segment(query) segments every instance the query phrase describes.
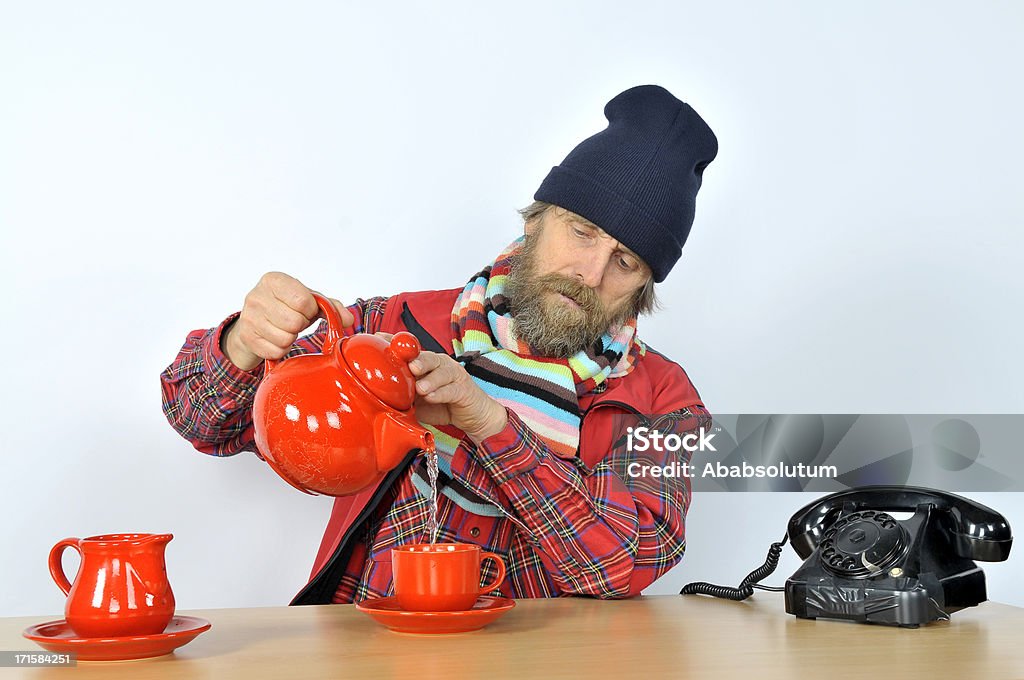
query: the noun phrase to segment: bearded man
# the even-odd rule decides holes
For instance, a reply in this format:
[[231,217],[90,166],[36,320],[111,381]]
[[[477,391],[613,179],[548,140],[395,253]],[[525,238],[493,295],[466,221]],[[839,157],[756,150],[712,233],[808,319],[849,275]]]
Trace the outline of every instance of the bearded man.
[[[579,144],[544,180],[524,216],[524,232],[464,286],[361,300],[347,307],[336,304],[348,333],[411,331],[424,348],[408,365],[416,380],[416,415],[433,434],[439,458],[438,541],[473,543],[504,558],[508,573],[493,593],[515,598],[579,595],[614,599],[636,595],[680,561],[685,548],[684,524],[691,493],[685,478],[630,475],[635,456],[622,435],[622,417],[648,424],[662,433],[688,434],[710,426],[710,416],[683,369],[641,342],[636,333],[637,316],[655,309],[654,283],[663,281],[678,259],[693,222],[695,201],[704,169],[717,154],[717,139],[698,113],[663,88],[651,85],[629,88],[606,104],[607,128]],[[202,452],[220,456],[255,450],[251,406],[266,360],[321,350],[326,331],[324,322],[310,336],[298,337],[319,315],[311,290],[289,275],[269,272],[247,295],[242,309],[215,328],[191,332],[175,361],[161,375],[164,412],[172,426]],[[374,488],[336,500],[309,580],[293,604],[346,603],[393,594],[390,549],[424,539],[430,493],[424,453],[414,452]]]

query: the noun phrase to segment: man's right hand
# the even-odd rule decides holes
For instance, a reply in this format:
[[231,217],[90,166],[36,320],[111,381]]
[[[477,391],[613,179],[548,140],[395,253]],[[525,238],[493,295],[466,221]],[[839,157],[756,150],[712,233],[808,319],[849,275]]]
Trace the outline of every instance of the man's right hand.
[[[310,326],[320,314],[317,303],[310,289],[291,276],[278,272],[270,272],[263,275],[257,284],[246,296],[240,316],[228,327],[222,338],[222,350],[232,363],[242,370],[253,370],[265,359],[280,359],[288,352],[302,330]],[[351,312],[337,300],[330,299],[340,314],[343,326],[348,327],[354,324],[355,319]]]

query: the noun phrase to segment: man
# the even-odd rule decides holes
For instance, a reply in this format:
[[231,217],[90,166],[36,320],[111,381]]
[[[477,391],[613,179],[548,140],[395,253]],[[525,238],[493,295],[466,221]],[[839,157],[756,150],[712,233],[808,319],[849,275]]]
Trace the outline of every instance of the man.
[[[336,303],[349,333],[413,331],[425,349],[408,366],[417,380],[416,417],[433,431],[439,454],[439,541],[472,542],[504,557],[509,572],[498,590],[506,597],[590,596],[609,599],[636,595],[679,561],[685,548],[684,522],[691,492],[684,479],[630,475],[636,455],[624,441],[623,418],[648,421],[662,433],[686,434],[710,425],[710,417],[684,371],[636,338],[636,317],[654,308],[653,283],[663,281],[677,260],[690,229],[703,170],[717,154],[717,139],[698,113],[659,86],[639,86],[617,95],[604,108],[609,127],[579,144],[544,180],[524,215],[525,233],[463,287],[360,300],[347,308]],[[324,340],[324,323],[310,337],[297,337],[319,314],[309,289],[287,274],[269,273],[248,293],[242,310],[215,328],[191,333],[176,360],[161,376],[165,414],[172,425],[200,451],[218,456],[254,450],[251,405],[266,360],[319,350]],[[392,594],[390,551],[394,546],[423,540],[430,494],[423,453],[416,452],[374,488],[336,501],[308,584],[295,599],[296,604],[358,601]]]

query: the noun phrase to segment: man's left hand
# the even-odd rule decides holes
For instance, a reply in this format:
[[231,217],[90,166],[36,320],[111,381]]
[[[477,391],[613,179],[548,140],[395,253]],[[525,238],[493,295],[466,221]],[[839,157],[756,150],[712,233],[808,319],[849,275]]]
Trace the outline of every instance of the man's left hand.
[[412,374],[417,378],[416,387],[417,396],[416,407],[417,418],[422,422],[435,426],[450,424],[458,428],[478,444],[484,439],[501,431],[507,425],[507,413],[506,408],[484,392],[472,379],[463,366],[447,355],[423,350],[409,365]]

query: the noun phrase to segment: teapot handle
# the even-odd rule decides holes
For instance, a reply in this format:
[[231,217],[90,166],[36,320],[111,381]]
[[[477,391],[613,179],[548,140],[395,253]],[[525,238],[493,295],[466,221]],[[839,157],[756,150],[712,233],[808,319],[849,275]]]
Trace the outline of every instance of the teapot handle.
[[[341,318],[333,304],[324,296],[313,290],[312,294],[317,303],[320,310],[327,323],[327,334],[321,352],[326,355],[332,352],[336,343],[341,339],[343,326]],[[272,370],[282,360],[265,359],[265,374]]]

